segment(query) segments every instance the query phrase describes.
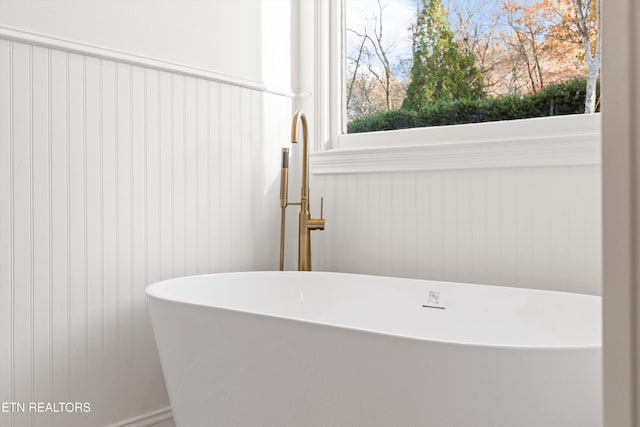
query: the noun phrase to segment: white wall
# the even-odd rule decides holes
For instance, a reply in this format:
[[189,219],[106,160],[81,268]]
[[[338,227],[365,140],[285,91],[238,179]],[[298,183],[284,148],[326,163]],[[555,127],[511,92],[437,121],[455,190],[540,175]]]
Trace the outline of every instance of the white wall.
[[450,281],[548,289],[596,294],[601,293],[600,169],[597,165],[568,167],[492,168],[459,170],[317,175],[313,176],[312,191],[315,196],[325,196],[326,231],[313,234],[317,269]]
[[[287,126],[278,127],[271,124],[288,121],[291,105],[290,99],[226,85],[33,46],[0,40],[0,264],[0,357],[0,401],[90,401],[93,407],[89,417],[36,417],[36,425],[103,425],[160,408],[168,404],[144,303],[144,286],[164,278],[215,271],[272,269],[276,267],[277,179],[280,141],[286,141]],[[28,417],[15,417],[15,426],[28,425]],[[0,414],[2,426],[10,415]]]
[[[144,302],[144,287],[154,281],[181,275],[234,270],[276,269],[277,249],[279,148],[288,138],[292,99],[196,77],[55,49],[56,39],[46,37],[49,47],[0,39],[0,379],[0,402],[27,402],[90,401],[90,415],[12,415],[0,412],[0,426],[154,425],[169,417],[168,401]],[[121,2],[105,13],[107,1],[93,9],[69,2],[35,2],[22,6],[1,0],[1,23],[19,28],[29,11],[40,15],[32,18],[40,24],[55,5],[76,16],[101,25],[102,20],[89,15],[89,10],[103,11],[112,25]],[[229,20],[242,8],[248,26],[241,29],[258,41],[263,17],[259,3],[254,10],[241,2],[210,2],[209,11],[219,11],[218,21]],[[233,64],[228,72],[238,72],[246,63],[234,60],[241,46],[225,42],[230,25],[209,24],[209,41],[218,48],[211,57],[219,64]],[[175,10],[174,25],[189,21],[195,2],[186,5],[184,17]],[[131,46],[145,46],[145,37],[131,33]],[[118,33],[105,27],[96,29],[96,37]],[[290,42],[288,31],[280,31],[283,46]],[[38,31],[63,29],[64,25],[53,24]],[[251,51],[261,57],[261,42]],[[192,34],[182,40],[187,47]],[[5,14],[9,7],[17,14]],[[138,6],[131,5],[134,16]]]
[[[0,25],[145,56],[216,72],[256,82],[274,84],[285,88],[290,87],[291,69],[291,0],[245,0],[223,1],[193,0],[135,0],[0,0]],[[263,55],[265,39],[270,54]]]

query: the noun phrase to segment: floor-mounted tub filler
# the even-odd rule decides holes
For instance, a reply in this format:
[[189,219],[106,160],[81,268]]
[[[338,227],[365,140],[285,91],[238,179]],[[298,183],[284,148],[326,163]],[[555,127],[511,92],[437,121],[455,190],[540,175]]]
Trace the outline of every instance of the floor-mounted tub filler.
[[192,276],[160,282],[147,288],[148,306],[177,427],[223,426],[234,427],[397,427],[414,426],[457,427],[601,427],[601,321],[599,297],[547,291],[323,272],[249,272]]

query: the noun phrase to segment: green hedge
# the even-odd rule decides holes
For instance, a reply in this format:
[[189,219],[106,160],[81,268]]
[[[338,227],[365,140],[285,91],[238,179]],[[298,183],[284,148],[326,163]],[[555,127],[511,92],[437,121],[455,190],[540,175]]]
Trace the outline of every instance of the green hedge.
[[[447,102],[440,102],[425,106],[417,112],[405,110],[393,110],[376,113],[352,120],[348,125],[348,133],[357,133],[418,127],[435,126],[519,119],[556,115],[579,114],[584,113],[584,104],[586,89],[586,81],[582,79],[575,79],[562,83],[549,85],[539,92],[521,98],[512,96],[479,100],[459,100]],[[596,91],[599,97],[599,84]]]

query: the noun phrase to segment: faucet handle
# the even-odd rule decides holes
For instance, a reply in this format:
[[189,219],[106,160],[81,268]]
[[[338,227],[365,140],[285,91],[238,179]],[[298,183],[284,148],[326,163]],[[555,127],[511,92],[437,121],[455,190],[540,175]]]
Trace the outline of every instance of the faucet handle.
[[323,196],[321,199],[321,207],[320,218],[318,219],[308,218],[306,222],[306,227],[311,230],[324,230],[325,226],[325,221],[323,217]]

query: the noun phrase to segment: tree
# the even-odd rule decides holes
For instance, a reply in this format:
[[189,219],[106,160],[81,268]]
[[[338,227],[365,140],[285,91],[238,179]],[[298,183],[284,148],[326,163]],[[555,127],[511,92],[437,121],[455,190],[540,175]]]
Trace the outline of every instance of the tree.
[[596,111],[596,85],[600,70],[601,44],[599,27],[600,19],[600,0],[555,0],[555,9],[560,18],[559,23],[551,28],[551,33],[556,35],[557,39],[562,39],[581,47],[587,69],[585,113],[592,113]]
[[463,53],[458,45],[454,40],[454,35],[449,27],[445,10],[440,0],[423,0],[423,7],[418,16],[414,36],[414,50],[413,65],[411,71],[411,82],[408,86],[406,96],[402,105],[402,109],[417,110],[423,106],[438,101],[449,101],[459,99],[479,99],[484,97],[482,75],[475,66],[475,60],[473,55]]
[[[599,0],[539,0],[534,3],[522,0],[514,0],[505,4],[508,16],[508,22],[513,31],[511,39],[517,42],[510,45],[514,49],[507,49],[513,58],[519,57],[524,69],[529,71],[529,85],[532,91],[538,91],[547,83],[555,83],[579,76],[586,76],[586,89],[585,112],[590,113],[596,110],[596,84],[600,67],[599,8]],[[519,51],[518,55],[512,54]]]
[[394,71],[398,72],[398,66],[402,66],[402,60],[398,59],[394,63],[390,58],[399,40],[388,43],[383,38],[383,16],[386,5],[382,4],[381,0],[377,0],[377,13],[373,18],[366,21],[360,31],[352,28],[347,29],[349,34],[358,37],[358,49],[354,56],[347,56],[347,71],[348,75],[347,92],[347,110],[349,116],[393,109],[398,107],[404,96],[405,85],[398,81],[398,77]]
[[348,120],[380,112],[397,109],[400,107],[406,90],[406,83],[398,80],[392,76],[388,92],[391,108],[386,108],[387,96],[387,90],[376,80],[363,71],[357,75],[355,79],[349,82],[353,82],[350,93],[351,93],[350,100],[347,111],[347,116]]
[[532,93],[543,89],[545,84],[541,64],[541,45],[544,43],[547,31],[549,12],[544,1],[531,4],[519,0],[514,2],[505,2],[504,8],[507,12],[507,21],[509,25],[513,30],[515,37],[517,51],[526,66],[527,73]]
[[490,96],[504,95],[502,88],[504,84],[504,73],[501,69],[506,62],[499,42],[501,25],[504,20],[505,10],[500,2],[493,0],[455,1],[447,0],[446,6],[448,11],[449,20],[454,34],[454,38],[462,49],[464,53],[473,55],[475,59],[475,64],[483,76],[483,91]]

